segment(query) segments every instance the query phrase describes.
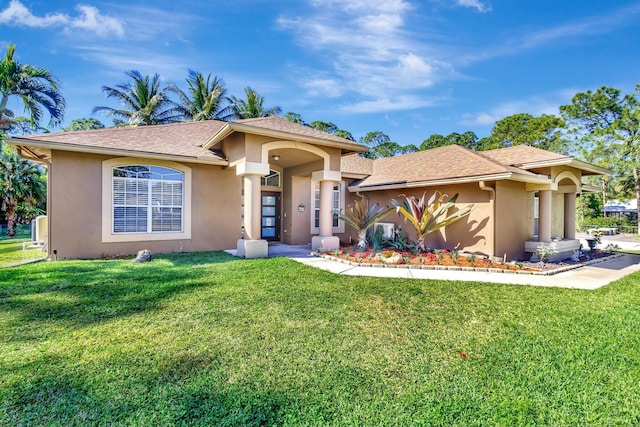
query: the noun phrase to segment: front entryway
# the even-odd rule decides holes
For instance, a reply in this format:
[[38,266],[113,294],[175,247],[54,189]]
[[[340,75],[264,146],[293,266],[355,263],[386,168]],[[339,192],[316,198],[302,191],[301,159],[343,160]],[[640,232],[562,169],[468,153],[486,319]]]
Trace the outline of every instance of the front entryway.
[[263,191],[261,197],[262,201],[261,212],[261,238],[268,241],[280,241],[281,195],[279,192],[269,192]]

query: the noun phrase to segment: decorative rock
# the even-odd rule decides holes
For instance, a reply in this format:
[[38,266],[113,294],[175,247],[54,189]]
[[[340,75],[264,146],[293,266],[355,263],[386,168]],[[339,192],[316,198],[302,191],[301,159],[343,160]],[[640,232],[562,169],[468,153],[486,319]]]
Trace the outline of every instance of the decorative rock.
[[139,263],[148,262],[152,261],[153,257],[151,252],[150,251],[145,249],[146,250],[142,250],[138,251],[137,255],[134,261]]

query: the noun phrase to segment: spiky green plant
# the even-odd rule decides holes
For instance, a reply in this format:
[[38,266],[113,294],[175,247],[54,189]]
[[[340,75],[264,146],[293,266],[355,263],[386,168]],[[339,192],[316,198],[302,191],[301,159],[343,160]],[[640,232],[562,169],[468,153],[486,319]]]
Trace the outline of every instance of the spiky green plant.
[[366,201],[355,200],[354,203],[348,206],[344,213],[339,215],[340,219],[347,223],[357,231],[358,235],[358,241],[357,245],[358,249],[363,250],[366,248],[367,244],[366,234],[368,229],[378,222],[394,213],[394,209],[386,206],[379,206],[374,202],[370,207]]
[[414,196],[407,196],[403,195],[404,199],[401,203],[393,199],[392,203],[395,207],[397,212],[403,216],[414,228],[417,234],[417,243],[420,251],[426,251],[424,243],[425,239],[428,234],[455,222],[469,214],[473,208],[473,205],[466,206],[453,214],[448,215],[448,211],[454,206],[458,196],[457,193],[446,201],[447,195],[437,191],[428,199],[426,191],[419,199]]

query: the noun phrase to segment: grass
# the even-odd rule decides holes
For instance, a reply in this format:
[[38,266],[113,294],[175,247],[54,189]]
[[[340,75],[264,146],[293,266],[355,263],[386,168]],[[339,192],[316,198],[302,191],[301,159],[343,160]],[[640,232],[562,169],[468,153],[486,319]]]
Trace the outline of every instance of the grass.
[[22,250],[23,242],[31,241],[29,226],[19,225],[16,230],[16,236],[12,238],[7,238],[4,229],[0,236],[0,268],[25,262],[45,257],[47,255],[39,249],[32,249]]
[[239,260],[222,253],[163,255],[144,265],[125,260],[47,262],[0,271],[0,425],[426,425],[640,425],[640,290],[638,273],[596,291],[586,291],[486,284],[336,276],[283,258],[264,260]]

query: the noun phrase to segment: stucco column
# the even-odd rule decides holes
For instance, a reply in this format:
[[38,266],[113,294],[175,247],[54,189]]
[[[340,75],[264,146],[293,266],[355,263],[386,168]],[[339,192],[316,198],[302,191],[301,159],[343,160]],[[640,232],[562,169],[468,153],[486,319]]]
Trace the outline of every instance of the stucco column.
[[321,170],[312,173],[312,180],[316,181],[320,181],[320,187],[319,226],[319,236],[312,236],[312,250],[333,250],[339,248],[339,238],[333,235],[332,231],[333,225],[333,183],[341,180],[341,172],[337,171]]
[[242,162],[236,166],[236,174],[243,177],[244,191],[243,199],[244,207],[244,217],[243,221],[244,231],[244,238],[237,240],[237,255],[241,257],[250,258],[259,258],[268,256],[268,242],[261,239],[261,176],[269,174],[269,164],[249,162]]
[[333,214],[332,210],[333,200],[333,181],[320,181],[320,195],[319,218],[319,236],[332,236],[332,232]]
[[244,187],[244,228],[246,240],[257,240],[261,238],[261,188],[260,175],[251,174],[243,175]]
[[551,190],[539,190],[539,213],[538,238],[539,242],[551,242],[551,219],[552,205]]
[[564,193],[564,239],[575,239],[576,225],[575,218],[576,220],[576,193]]

